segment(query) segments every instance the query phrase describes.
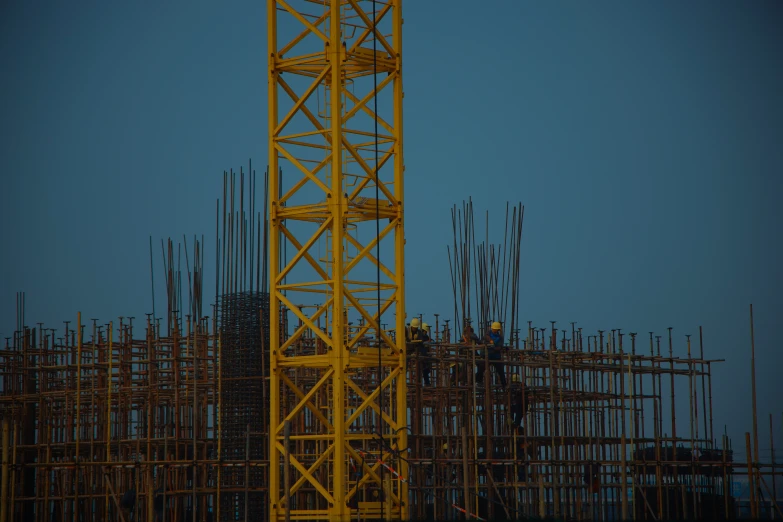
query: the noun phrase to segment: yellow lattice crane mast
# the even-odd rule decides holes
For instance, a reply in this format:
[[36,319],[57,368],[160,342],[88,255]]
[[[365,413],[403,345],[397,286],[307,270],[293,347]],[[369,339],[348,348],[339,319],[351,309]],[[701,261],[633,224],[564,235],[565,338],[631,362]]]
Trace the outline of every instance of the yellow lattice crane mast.
[[408,519],[407,467],[401,451],[407,448],[405,350],[403,187],[401,0],[268,0],[268,90],[270,189],[270,520],[293,520]]

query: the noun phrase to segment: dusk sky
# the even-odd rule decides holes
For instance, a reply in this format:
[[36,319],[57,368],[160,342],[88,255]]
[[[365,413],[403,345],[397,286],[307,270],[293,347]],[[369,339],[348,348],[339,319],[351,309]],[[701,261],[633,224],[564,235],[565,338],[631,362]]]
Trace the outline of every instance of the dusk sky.
[[[782,246],[783,204],[783,1],[537,2],[511,0],[488,2],[406,0],[404,10],[407,313],[449,314],[453,308],[445,245],[452,239],[450,207],[472,196],[476,211],[490,210],[491,226],[502,227],[504,202],[525,204],[521,276],[521,318],[542,326],[557,318],[562,329],[572,321],[591,333],[599,329],[663,335],[673,326],[676,356],[685,357],[685,336],[704,328],[706,357],[727,360],[714,366],[713,397],[716,437],[726,428],[737,449],[744,448],[744,432],[751,430],[749,303],[754,303],[761,458],[769,455],[769,413],[774,416],[776,446],[783,448],[780,321],[783,316]],[[0,5],[0,221],[0,338],[10,337],[15,326],[15,292],[27,292],[27,323],[62,328],[62,321],[97,317],[104,321],[151,312],[149,237],[155,242],[155,270],[161,271],[160,238],[206,235],[206,287],[214,284],[215,199],[222,194],[222,171],[252,162],[262,171],[267,162],[266,11],[263,0],[130,2],[4,0]],[[159,306],[164,307],[162,282],[155,291]]]

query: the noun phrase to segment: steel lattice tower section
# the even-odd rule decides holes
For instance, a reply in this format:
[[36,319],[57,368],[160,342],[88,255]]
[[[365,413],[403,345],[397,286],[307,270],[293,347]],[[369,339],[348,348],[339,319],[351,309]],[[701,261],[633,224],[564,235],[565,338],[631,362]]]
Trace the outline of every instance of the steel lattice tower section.
[[[283,456],[290,450],[291,519],[348,520],[362,508],[362,515],[407,520],[408,512],[407,466],[396,450],[407,448],[404,280],[401,0],[268,0],[269,163],[270,177],[270,520],[283,520],[285,515]],[[291,428],[288,448],[284,448],[284,421],[289,420]],[[294,318],[290,331],[282,316]]]

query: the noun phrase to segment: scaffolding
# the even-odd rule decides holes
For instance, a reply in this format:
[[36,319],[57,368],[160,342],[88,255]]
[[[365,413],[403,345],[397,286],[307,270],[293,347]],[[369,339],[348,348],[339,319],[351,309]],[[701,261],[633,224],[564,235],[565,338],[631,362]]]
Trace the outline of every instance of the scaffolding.
[[[712,367],[721,361],[704,357],[701,341],[696,351],[687,340],[675,356],[672,336],[645,336],[644,349],[636,335],[614,331],[588,335],[573,327],[567,336],[555,327],[530,327],[504,354],[501,363],[509,384],[503,388],[493,370],[479,387],[475,370],[486,351],[457,341],[446,323],[437,326],[429,356],[414,355],[408,365],[409,447],[398,455],[409,463],[408,485],[412,519],[462,519],[466,514],[486,519],[538,517],[657,520],[671,518],[720,519],[737,517],[740,508],[730,488],[732,481],[745,476],[757,492],[752,507],[757,515],[775,509],[774,475],[781,476],[780,466],[734,453],[727,437],[714,434],[712,423]],[[207,319],[173,321],[171,333],[164,336],[151,318],[138,325],[129,317],[107,325],[82,324],[79,315],[60,332],[40,325],[17,332],[0,353],[3,430],[2,504],[6,521],[97,520],[266,520],[269,461],[267,455],[268,381],[251,369],[246,377],[228,372],[227,333]],[[291,495],[292,509],[317,503],[320,494],[311,485],[303,484]],[[319,455],[319,441],[303,437],[290,442],[294,455]],[[380,456],[378,444],[366,437],[357,452],[370,463]],[[370,489],[351,510],[351,519],[372,519],[361,507],[377,496]],[[304,367],[294,375],[299,388],[312,389],[317,375]],[[322,348],[320,338],[299,338],[292,349],[306,353]],[[352,380],[372,386],[378,369],[364,368]],[[291,390],[279,396],[281,408],[293,407],[301,399]],[[348,486],[363,480],[361,462],[354,462]],[[432,386],[423,386],[419,372],[430,361]],[[680,382],[689,388],[685,398],[674,397]],[[315,395],[312,402],[322,406],[329,397]],[[313,426],[304,421],[298,430],[306,434]],[[247,322],[263,329],[261,316]]]
[[[448,314],[432,314],[433,332],[427,349],[408,350],[405,367],[407,445],[392,447],[378,436],[376,418],[361,390],[376,390],[383,374],[374,364],[349,369],[346,373],[354,387],[345,405],[353,420],[346,435],[353,443],[344,485],[355,493],[346,508],[351,520],[377,520],[396,516],[386,505],[387,484],[371,475],[381,468],[390,481],[405,482],[409,519],[459,520],[545,518],[585,520],[720,519],[781,516],[775,478],[783,476],[781,465],[759,460],[757,427],[745,435],[745,453],[736,454],[729,439],[713,432],[713,367],[723,361],[706,357],[701,327],[696,338],[676,336],[672,330],[641,335],[619,329],[588,332],[573,322],[564,327],[519,322],[518,298],[523,206],[509,207],[502,242],[476,241],[472,202],[453,212],[455,240],[447,251],[452,272],[454,307]],[[161,241],[167,306],[162,319],[153,312],[140,321],[128,316],[105,324],[77,315],[58,329],[28,323],[23,294],[18,295],[16,331],[0,351],[0,416],[2,423],[0,494],[0,522],[124,521],[145,522],[270,520],[270,468],[278,468],[294,520],[300,511],[326,509],[321,488],[331,480],[325,468],[310,472],[318,485],[304,479],[300,469],[282,455],[270,461],[270,301],[267,293],[267,212],[255,209],[256,177],[251,168],[225,174],[223,198],[217,202],[215,304],[211,316],[203,315],[203,242],[193,238],[192,248]],[[294,386],[282,387],[276,399],[279,412],[291,412],[305,401],[309,407],[283,439],[292,457],[312,467],[328,455],[321,422],[331,405],[332,390],[316,386],[324,377],[319,367],[291,365],[285,374]],[[278,309],[277,329],[293,363],[326,352],[326,342],[310,330],[294,338],[305,322],[286,307]],[[492,359],[483,333],[495,318],[509,331],[498,359]],[[366,320],[346,319],[347,336],[358,337],[368,330]],[[741,503],[732,487],[739,478],[750,484],[750,502]],[[407,473],[393,464],[404,461]],[[770,445],[775,445],[770,419]],[[463,335],[475,325],[475,335]]]

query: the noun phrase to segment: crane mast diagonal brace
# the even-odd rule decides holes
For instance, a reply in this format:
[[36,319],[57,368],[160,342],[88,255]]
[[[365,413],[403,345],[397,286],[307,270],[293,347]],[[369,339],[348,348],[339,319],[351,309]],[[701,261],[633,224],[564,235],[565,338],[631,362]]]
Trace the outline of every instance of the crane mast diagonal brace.
[[[299,0],[267,0],[270,251],[270,520],[298,519],[347,521],[356,516],[408,520],[407,463],[398,451],[407,449],[407,432],[404,265],[401,0]],[[290,462],[289,491],[284,483],[283,459],[287,451]],[[286,420],[291,428],[287,439],[283,432]],[[298,324],[289,326],[291,315]]]

